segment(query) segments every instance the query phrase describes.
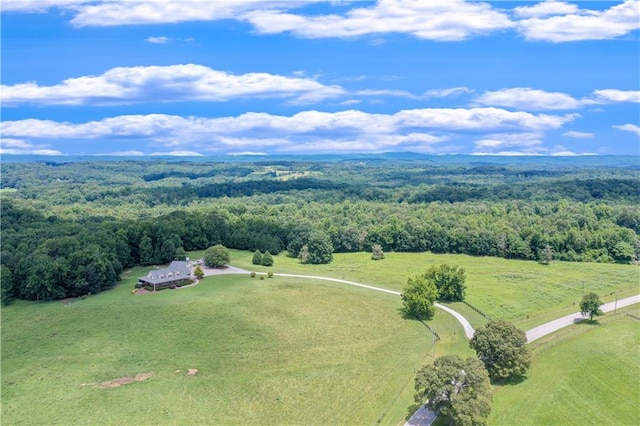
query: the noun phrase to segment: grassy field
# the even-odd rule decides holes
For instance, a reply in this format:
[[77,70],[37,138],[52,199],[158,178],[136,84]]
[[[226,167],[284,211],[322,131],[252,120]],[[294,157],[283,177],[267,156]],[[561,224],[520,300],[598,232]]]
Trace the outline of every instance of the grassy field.
[[[18,302],[2,309],[2,424],[375,424],[398,424],[406,417],[413,402],[413,375],[419,367],[433,360],[434,350],[431,335],[423,324],[400,317],[400,297],[325,281],[279,277],[262,280],[245,275],[206,277],[198,286],[150,295],[131,295],[136,278],[151,268],[136,268],[127,272],[122,283],[112,290],[70,304]],[[367,253],[337,254],[332,265],[299,265],[296,260],[279,255],[273,268],[251,266],[251,252],[232,251],[232,265],[251,270],[329,276],[401,290],[407,278],[441,262],[459,265],[467,270],[468,300],[489,315],[533,326],[566,310],[575,311],[583,280],[587,291],[595,291],[603,295],[631,293],[638,291],[638,267],[619,265],[576,264],[556,262],[549,266],[499,259],[449,255],[389,253],[384,261],[372,262]],[[441,337],[435,348],[435,356],[453,353],[472,357],[460,325],[449,315],[439,311],[429,324]],[[110,380],[152,372],[150,379],[117,387],[99,387]],[[456,303],[450,306],[467,316],[477,328],[487,320],[464,304]],[[496,425],[509,416],[508,404],[497,403],[494,413]],[[552,385],[538,379],[541,392]],[[186,376],[188,368],[199,369],[196,376]],[[497,400],[509,392],[498,389]]]
[[625,309],[637,318],[624,314],[605,317],[597,325],[581,323],[549,336],[533,344],[534,359],[526,380],[516,385],[501,386],[495,389],[492,413],[489,420],[489,425],[579,425],[590,424],[613,425],[640,425],[640,349],[640,308],[636,306]]
[[[136,279],[150,268],[134,268],[117,288],[65,306],[62,302],[39,303],[19,302],[2,310],[2,424],[282,424],[396,424],[404,419],[412,402],[414,370],[433,359],[432,335],[418,322],[404,319],[399,315],[400,299],[391,295],[314,280],[276,278],[261,280],[244,276],[220,276],[207,278],[194,287],[144,295],[130,294]],[[457,324],[450,315],[438,313],[431,324],[443,337],[436,345],[436,356],[452,352],[471,354]],[[116,387],[100,387],[113,379],[153,372],[150,379]],[[186,376],[189,368],[199,369],[196,376]]]
[[[283,254],[274,257],[276,263],[270,268],[251,265],[252,252],[232,250],[232,264],[249,270],[320,275],[350,280],[400,291],[406,283],[408,277],[420,274],[432,265],[447,263],[465,268],[467,278],[467,301],[492,318],[508,320],[525,330],[578,310],[584,284],[584,292],[596,292],[604,302],[615,300],[616,294],[620,298],[640,293],[640,267],[631,265],[560,262],[544,265],[535,262],[486,257],[475,257],[464,255],[441,255],[429,253],[388,253],[383,261],[371,261],[369,253],[353,253],[335,254],[333,263],[326,265],[303,265]],[[477,328],[486,320],[471,314],[470,322]],[[202,253],[194,253],[191,257],[196,257]]]

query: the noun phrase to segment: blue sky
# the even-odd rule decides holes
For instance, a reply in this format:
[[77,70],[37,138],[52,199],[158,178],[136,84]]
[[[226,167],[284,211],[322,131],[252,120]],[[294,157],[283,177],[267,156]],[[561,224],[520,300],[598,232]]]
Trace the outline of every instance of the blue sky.
[[408,151],[430,154],[533,155],[640,154],[640,0],[597,2],[530,1],[526,2],[467,2],[456,0],[301,1],[264,0],[172,1],[2,0],[2,59],[2,154],[78,155],[83,154],[137,155],[297,154]]

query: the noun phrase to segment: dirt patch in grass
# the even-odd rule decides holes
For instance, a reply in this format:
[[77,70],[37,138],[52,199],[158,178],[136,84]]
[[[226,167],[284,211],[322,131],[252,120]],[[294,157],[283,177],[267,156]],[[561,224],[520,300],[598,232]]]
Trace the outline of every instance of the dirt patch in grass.
[[66,299],[62,299],[61,302],[65,307],[68,306],[74,302],[75,302],[76,299],[74,298],[64,298]]
[[196,369],[190,368],[189,370],[188,368],[188,373],[186,374],[190,376],[194,376],[198,373],[198,369]]
[[118,387],[124,385],[147,380],[152,377],[153,377],[154,373],[141,373],[133,377],[126,376],[99,383],[84,384],[81,386],[89,386],[101,389]]

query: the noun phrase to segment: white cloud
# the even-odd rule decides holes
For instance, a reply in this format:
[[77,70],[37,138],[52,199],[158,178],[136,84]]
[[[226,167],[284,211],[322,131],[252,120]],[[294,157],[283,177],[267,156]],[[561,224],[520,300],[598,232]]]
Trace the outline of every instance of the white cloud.
[[10,105],[27,102],[46,105],[123,104],[143,102],[210,101],[225,101],[232,98],[257,97],[290,98],[303,104],[341,96],[345,91],[338,85],[327,86],[308,78],[295,78],[265,73],[251,73],[239,75],[230,74],[199,65],[188,64],[186,65],[123,67],[113,68],[98,76],[86,76],[68,79],[54,86],[39,86],[35,81],[11,86],[1,86],[3,104]]
[[49,149],[49,145],[37,144],[33,144],[22,139],[8,138],[0,138],[0,154],[20,154],[27,155],[25,154],[38,155],[61,155],[61,151]]
[[489,135],[485,138],[478,140],[474,142],[475,147],[479,149],[492,150],[517,147],[522,149],[526,149],[530,151],[538,147],[542,146],[542,134],[538,133],[506,133],[504,134],[497,134]]
[[41,13],[47,12],[50,8],[71,9],[75,9],[80,8],[88,3],[88,0],[3,0],[0,6],[3,12]]
[[611,126],[614,128],[619,130],[631,132],[639,136],[640,136],[640,126],[633,124],[626,124],[622,125],[617,125]]
[[74,27],[168,24],[195,21],[212,21],[230,19],[250,22],[259,33],[271,34],[289,32],[299,37],[314,38],[343,38],[379,35],[368,42],[375,46],[386,42],[380,35],[392,33],[408,34],[420,39],[442,41],[458,41],[507,29],[514,29],[522,33],[527,40],[559,42],[608,39],[623,36],[640,28],[638,16],[639,0],[628,0],[604,10],[581,9],[577,5],[560,1],[545,1],[529,6],[520,6],[512,9],[494,8],[488,3],[458,0],[379,0],[375,3],[347,2],[352,8],[343,14],[307,15],[290,13],[306,5],[327,0],[188,0],[182,1],[160,0],[2,0],[2,12],[43,13],[55,8],[69,13]]
[[387,96],[402,97],[412,99],[421,99],[421,97],[415,95],[407,91],[402,90],[380,89],[367,89],[363,90],[355,91],[355,95],[366,96]]
[[3,0],[2,5],[3,11],[8,11],[28,13],[42,13],[54,8],[70,11],[73,15],[71,22],[75,27],[97,26],[101,27],[108,26],[176,23],[194,21],[210,21],[235,18],[239,15],[248,11],[266,9],[295,8],[319,1],[319,0],[234,0],[187,0],[178,2],[173,0],[109,0],[105,1],[89,0]]
[[122,151],[105,154],[100,154],[102,155],[121,156],[142,156],[146,155],[143,152],[134,150],[129,150],[131,151]]
[[598,104],[618,102],[627,102],[640,103],[640,91],[627,91],[612,89],[602,89],[600,90],[596,90],[593,92],[594,98],[590,99],[585,99],[583,102],[586,104]]
[[558,110],[575,109],[581,106],[580,102],[567,94],[558,92],[549,92],[528,88],[512,88],[495,91],[489,91],[482,94],[474,100],[474,105],[482,105],[506,107],[528,110]]
[[[75,139],[108,141],[113,140],[143,141],[167,148],[172,152],[202,153],[207,152],[251,151],[262,152],[267,146],[274,152],[296,152],[369,151],[408,149],[432,153],[433,145],[468,133],[475,134],[490,133],[491,137],[483,138],[478,147],[498,147],[511,146],[518,137],[522,147],[523,134],[542,135],[545,131],[561,127],[576,118],[575,114],[559,115],[533,114],[525,112],[514,112],[496,108],[477,108],[467,109],[433,108],[425,109],[402,110],[394,114],[376,114],[353,110],[335,112],[305,111],[289,116],[279,116],[266,113],[247,113],[233,117],[207,118],[157,114],[117,116],[83,123],[60,122],[32,119],[1,122],[0,127],[5,137],[19,139]],[[491,140],[503,141],[492,145]],[[530,136],[526,140],[531,144],[533,140]]]
[[564,133],[563,132],[563,136],[580,139],[584,139],[593,138],[594,134],[593,133],[574,131],[568,131]]
[[558,1],[548,0],[536,4],[532,6],[522,6],[514,8],[515,15],[519,17],[530,18],[534,17],[537,18],[555,15],[576,14],[579,10],[576,5]]
[[242,17],[254,25],[259,32],[267,34],[290,32],[300,37],[311,38],[338,37],[355,37],[372,34],[405,33],[421,39],[448,41],[459,41],[478,35],[482,35],[509,28],[513,25],[506,14],[493,9],[488,3],[469,3],[459,0],[406,1],[402,0],[379,0],[376,4],[370,7],[353,8],[344,15],[324,15],[308,16],[298,15],[272,10],[252,11]]
[[468,94],[473,92],[473,90],[463,86],[464,87],[458,87],[443,89],[434,89],[424,92],[423,96],[430,98],[439,98],[456,97],[464,94]]
[[161,36],[153,37],[155,36],[150,36],[144,41],[154,44],[166,44],[169,42],[170,38],[165,36]]
[[185,157],[190,156],[203,156],[200,153],[192,151],[172,151],[168,152],[155,152],[149,155],[154,156],[181,156]]
[[[618,4],[602,11],[586,9],[569,10],[569,5],[554,2],[545,5],[544,3],[528,8],[515,8],[516,13],[522,16],[528,13],[531,18],[521,20],[517,22],[518,28],[528,41],[541,41],[562,42],[609,39],[623,36],[640,28],[640,21],[639,17],[640,1],[636,0],[628,0],[621,4]],[[553,13],[544,14],[545,7],[549,11],[556,9]],[[565,9],[562,15],[557,14],[561,7]]]
[[361,101],[359,100],[354,99],[350,99],[339,103],[339,105],[349,106],[351,105],[355,105],[361,103]]

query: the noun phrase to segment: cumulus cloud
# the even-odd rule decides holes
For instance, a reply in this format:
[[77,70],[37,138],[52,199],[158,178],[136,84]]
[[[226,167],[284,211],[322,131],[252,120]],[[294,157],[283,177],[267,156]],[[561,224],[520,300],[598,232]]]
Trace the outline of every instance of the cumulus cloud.
[[522,6],[514,8],[514,14],[519,17],[528,18],[537,18],[555,15],[575,14],[580,10],[576,5],[558,1],[548,0],[536,4],[532,6]]
[[564,133],[563,132],[563,136],[580,139],[586,139],[593,138],[594,134],[593,133],[574,131],[568,131]]
[[162,0],[2,0],[2,12],[42,13],[54,8],[68,13],[74,27],[97,27],[131,25],[148,25],[230,19],[248,22],[260,33],[269,34],[288,32],[299,37],[312,38],[345,38],[378,35],[369,41],[373,46],[383,44],[385,40],[378,36],[391,33],[405,33],[420,39],[439,41],[459,41],[511,28],[523,34],[526,40],[560,42],[609,39],[626,35],[640,27],[638,16],[639,0],[629,0],[604,10],[582,9],[575,4],[551,0],[511,9],[493,7],[488,3],[454,0],[378,0],[375,4],[363,6],[360,2],[346,3],[354,6],[345,13],[318,15],[293,14],[305,5],[328,0],[190,0],[184,1]]
[[602,11],[587,9],[572,8],[569,4],[558,2],[545,2],[529,7],[520,7],[513,10],[518,16],[528,16],[528,18],[517,21],[517,26],[527,40],[532,41],[568,42],[577,41],[610,39],[626,35],[633,31],[640,29],[640,21],[639,17],[640,1],[636,0],[627,0],[623,3],[615,5]]
[[622,125],[614,125],[613,128],[624,131],[627,131],[635,134],[639,136],[640,136],[640,126],[633,124],[626,124]]
[[557,92],[548,92],[540,90],[528,88],[511,88],[494,91],[487,91],[474,100],[474,105],[486,105],[506,107],[527,110],[558,110],[575,109],[581,106],[580,101],[575,99],[568,94]]
[[10,138],[2,138],[0,141],[0,154],[15,154],[32,155],[61,155],[61,151],[49,149],[48,145],[36,144],[20,139]]
[[65,10],[72,13],[71,23],[76,27],[99,26],[143,25],[175,23],[194,21],[210,21],[235,18],[239,15],[251,11],[265,9],[295,8],[319,1],[315,0],[220,0],[213,1],[205,0],[188,0],[179,2],[172,0],[109,0],[105,1],[89,0],[3,0],[2,5],[3,11],[15,12],[42,13],[54,8]]
[[86,76],[67,79],[54,86],[40,86],[35,81],[8,86],[2,85],[2,102],[6,105],[14,105],[20,103],[32,103],[44,105],[124,104],[144,102],[209,101],[225,101],[233,98],[258,97],[286,98],[300,102],[310,103],[342,95],[345,91],[338,85],[327,86],[309,78],[296,78],[264,73],[252,73],[236,75],[193,64],[184,65],[124,67],[113,68],[98,76]]
[[[289,116],[281,116],[264,113],[247,113],[232,117],[206,118],[158,114],[117,116],[83,123],[74,123],[32,119],[0,122],[3,136],[8,138],[121,140],[141,140],[167,148],[172,152],[197,152],[261,151],[268,147],[274,152],[289,152],[378,151],[388,149],[407,149],[432,153],[434,145],[462,134],[534,133],[538,136],[548,130],[559,128],[576,118],[576,114],[558,115],[535,114],[524,112],[514,112],[496,108],[477,108],[467,109],[433,108],[425,109],[402,110],[394,114],[376,114],[353,110],[335,112],[305,111]],[[491,146],[486,140],[481,146]]]
[[599,104],[606,103],[623,102],[627,102],[640,103],[640,91],[627,91],[612,89],[603,89],[599,90],[595,90],[593,93],[593,98],[589,99],[586,99],[582,102],[589,104]]
[[479,140],[474,143],[476,150],[473,155],[498,155],[503,156],[536,155],[569,156],[578,155],[575,152],[569,151],[566,147],[559,145],[554,146],[550,148],[545,146],[542,140],[544,135],[534,132],[529,133],[517,133],[495,134]]
[[459,0],[435,0],[425,1],[379,0],[373,7],[354,7],[343,15],[332,14],[311,16],[297,15],[276,10],[264,10],[249,12],[242,17],[253,24],[260,33],[269,34],[288,32],[300,37],[311,38],[338,37],[356,37],[371,34],[406,33],[421,39],[448,41],[457,41],[480,35],[488,34],[498,30],[509,28],[513,25],[506,14],[496,10],[486,3],[469,3]]

